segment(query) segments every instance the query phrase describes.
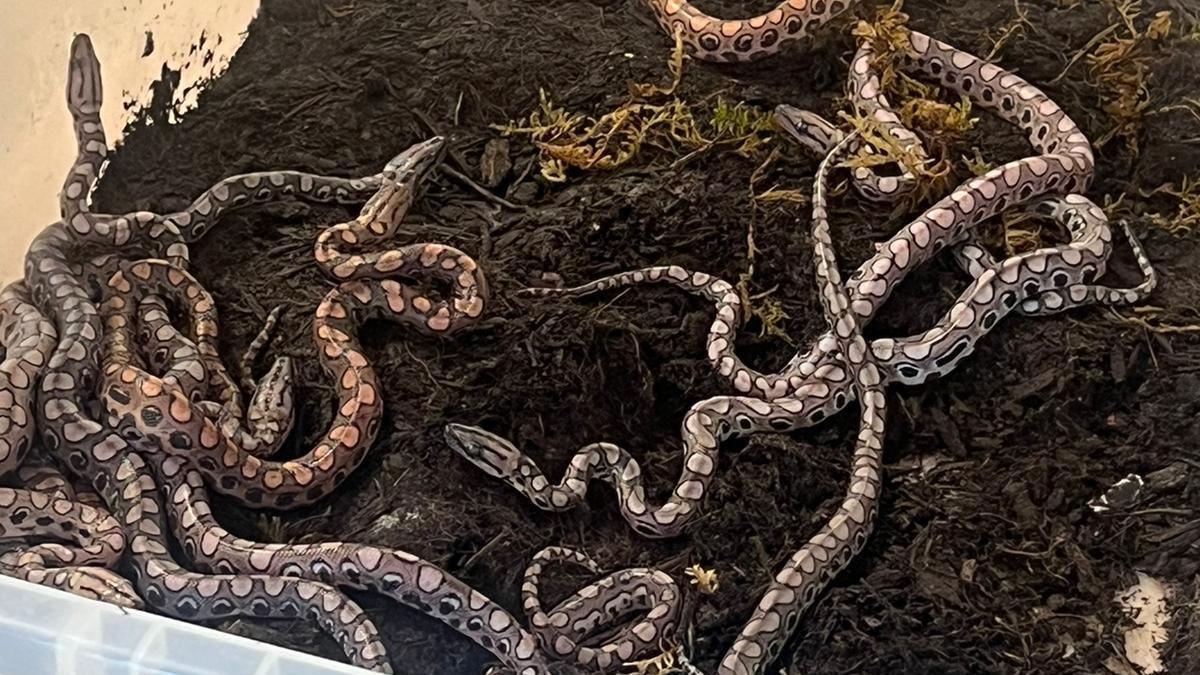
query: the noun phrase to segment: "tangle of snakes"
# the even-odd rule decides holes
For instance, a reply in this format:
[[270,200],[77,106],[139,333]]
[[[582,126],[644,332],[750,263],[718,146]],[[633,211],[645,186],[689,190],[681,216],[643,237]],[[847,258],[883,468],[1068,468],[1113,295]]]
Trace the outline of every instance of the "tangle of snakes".
[[[392,672],[374,623],[342,589],[370,590],[437,619],[466,635],[519,675],[545,675],[555,660],[569,660],[589,671],[607,671],[663,647],[681,627],[681,591],[666,573],[648,568],[618,569],[546,610],[539,596],[545,565],[564,561],[600,573],[589,555],[550,546],[534,556],[521,589],[528,630],[506,610],[433,563],[401,550],[344,542],[292,545],[255,542],[229,534],[212,516],[209,489],[248,506],[287,509],[325,499],[361,464],[379,433],[384,398],[377,375],[356,337],[363,322],[376,318],[409,325],[426,336],[448,336],[482,316],[488,293],[483,271],[468,254],[440,243],[392,244],[426,174],[439,163],[446,142],[436,137],[401,152],[376,174],[347,179],[290,171],[250,173],[222,179],[179,213],[94,214],[89,199],[107,152],[99,64],[86,35],[72,42],[67,94],[79,152],[60,193],[61,219],[41,232],[27,252],[24,280],[0,291],[0,475],[14,486],[0,488],[0,543],[0,572],[121,606],[145,607],[183,619],[311,617],[339,643],[350,662],[382,672]],[[913,69],[1025,130],[1036,153],[966,182],[887,241],[843,284],[833,250],[826,210],[826,183],[838,157],[859,149],[859,139],[812,114],[781,105],[776,118],[800,143],[825,156],[813,182],[812,234],[817,283],[829,331],[778,373],[757,373],[734,354],[734,336],[744,318],[741,299],[728,282],[670,265],[622,273],[569,289],[529,289],[535,295],[578,296],[623,286],[665,282],[715,304],[706,357],[737,394],[699,401],[684,416],[682,472],[666,504],[648,504],[637,461],[617,445],[596,442],[579,450],[557,485],[511,442],[479,428],[452,424],[445,432],[450,446],[484,471],[508,482],[542,509],[564,511],[579,505],[593,476],[613,484],[621,513],[635,530],[648,537],[679,536],[699,512],[716,470],[720,443],[734,436],[791,431],[818,423],[858,400],[860,421],[847,496],[825,526],[784,564],[718,667],[721,675],[759,674],[775,659],[823,588],[864,546],[879,509],[886,384],[918,384],[950,372],[1003,317],[1014,312],[1036,317],[1090,304],[1134,304],[1154,289],[1154,271],[1132,232],[1125,231],[1146,281],[1132,289],[1098,286],[1112,251],[1112,233],[1104,213],[1082,195],[1094,169],[1091,145],[1073,121],[1041,91],[1009,72],[912,30],[909,43]],[[358,217],[325,229],[316,240],[313,258],[335,285],[315,310],[313,337],[336,398],[336,411],[323,437],[300,458],[273,458],[293,426],[292,363],[282,357],[256,383],[248,373],[281,314],[273,310],[234,379],[220,360],[215,300],[188,271],[189,247],[234,208],[290,198],[319,203],[364,204]],[[662,24],[706,60],[739,61],[765,56],[850,8],[854,0],[786,0],[766,14],[743,20],[716,20],[682,0],[647,0]],[[866,341],[862,331],[901,280],[948,247],[973,281],[934,328],[918,335]],[[1035,209],[1067,227],[1071,242],[995,261],[973,238],[973,227],[1017,205]],[[850,68],[849,97],[861,113],[920,157],[920,140],[903,126],[881,93],[870,44],[863,43]],[[913,175],[883,176],[861,167],[850,172],[853,186],[867,199],[892,202],[912,188]],[[424,294],[410,279],[439,281],[450,290],[441,298]],[[197,571],[172,558],[172,536]]]
[[[25,272],[31,302],[24,302],[24,286],[14,286],[5,293],[3,337],[6,350],[6,470],[29,446],[35,420],[46,450],[98,493],[110,515],[46,492],[0,491],[0,521],[5,539],[34,534],[67,540],[69,544],[41,544],[2,558],[0,571],[125,605],[141,604],[184,619],[313,616],[343,647],[352,662],[387,673],[391,670],[374,626],[358,606],[328,582],[376,590],[456,626],[523,675],[548,672],[535,640],[504,610],[433,565],[405,552],[351,545],[271,548],[220,535],[226,558],[217,557],[211,537],[224,531],[194,514],[208,514],[202,483],[186,495],[179,484],[162,499],[159,487],[198,471],[243,501],[282,507],[311,501],[327,493],[358,463],[377,430],[380,398],[370,367],[352,339],[354,321],[383,312],[436,333],[446,333],[479,315],[483,306],[483,276],[470,258],[451,248],[429,243],[369,256],[362,275],[332,272],[344,281],[318,308],[317,337],[345,395],[327,438],[303,461],[271,462],[232,445],[213,421],[173,431],[164,443],[120,414],[134,403],[137,422],[194,422],[206,412],[188,397],[222,390],[222,379],[213,377],[217,320],[211,299],[186,272],[187,247],[231,207],[293,196],[317,202],[369,200],[358,223],[341,233],[341,243],[353,243],[352,236],[391,235],[369,229],[398,225],[419,179],[438,157],[442,141],[435,139],[403,154],[376,176],[349,180],[289,172],[249,174],[220,181],[183,212],[163,216],[143,212],[118,216],[91,213],[88,196],[107,151],[98,116],[102,93],[98,65],[86,35],[74,40],[67,92],[80,150],[62,193],[63,219],[45,229],[29,248]],[[144,371],[135,322],[146,323],[157,341],[173,337],[162,325],[164,297],[189,312],[189,340],[173,342],[156,360],[165,370],[162,380]],[[460,291],[450,303],[435,302],[388,278],[374,279],[398,270],[410,275],[441,274]],[[204,535],[185,546],[211,573],[192,573],[171,560],[167,536],[173,524],[182,530],[203,520]],[[109,570],[123,554],[133,571],[132,585]],[[95,397],[101,387],[108,415],[96,414]],[[286,386],[287,377],[265,380],[259,387]],[[128,261],[111,253],[166,258]],[[69,481],[47,480],[38,485],[67,488]],[[93,298],[94,289],[105,299],[100,307]],[[180,448],[189,432],[190,451]]]
[[[1090,183],[1093,163],[1091,145],[1067,115],[1042,92],[1015,75],[913,30],[908,41],[913,68],[1025,130],[1038,155],[1011,162],[964,183],[883,244],[848,280],[844,310],[828,288],[831,265],[816,231],[818,279],[826,309],[838,326],[818,339],[808,352],[796,355],[781,373],[760,374],[735,355],[733,338],[742,320],[741,300],[731,284],[706,274],[671,265],[621,273],[569,289],[527,289],[533,295],[578,296],[623,286],[665,282],[713,301],[717,315],[708,335],[707,358],[740,395],[713,397],[693,405],[682,422],[682,470],[666,503],[648,504],[639,464],[626,450],[610,443],[594,443],[577,450],[557,485],[547,478],[534,461],[506,439],[480,428],[456,424],[447,426],[446,439],[457,452],[489,474],[502,479],[543,510],[568,511],[583,501],[591,478],[600,478],[614,487],[621,515],[644,537],[678,536],[699,512],[716,469],[720,443],[728,438],[763,432],[786,432],[817,424],[851,403],[868,382],[918,384],[949,373],[1006,314],[1046,315],[1087,304],[1133,304],[1153,291],[1155,273],[1131,230],[1125,232],[1145,280],[1135,288],[1116,289],[1096,284],[1112,251],[1112,234],[1103,211],[1077,192]],[[869,532],[870,502],[849,500],[834,517],[837,532],[824,531],[796,554],[780,574],[722,663],[720,673],[759,673],[777,655],[812,598],[861,546],[846,543]],[[906,275],[946,247],[955,247],[956,258],[974,279],[934,328],[918,335],[847,347]],[[1031,206],[1064,224],[1073,237],[1068,244],[1040,249],[998,261],[973,241],[971,228],[1013,206]],[[781,125],[806,145],[827,154],[814,189],[814,229],[824,216],[822,179],[832,153],[853,148],[856,141],[813,115],[782,105],[776,113]],[[878,76],[859,55],[852,69],[851,97],[886,127],[897,119],[879,95]],[[859,498],[877,491],[878,456],[868,451],[862,434],[854,468]],[[872,173],[855,172],[851,178],[865,196],[880,199],[902,195],[906,181],[882,181]],[[883,417],[874,400],[863,405],[865,416]]]

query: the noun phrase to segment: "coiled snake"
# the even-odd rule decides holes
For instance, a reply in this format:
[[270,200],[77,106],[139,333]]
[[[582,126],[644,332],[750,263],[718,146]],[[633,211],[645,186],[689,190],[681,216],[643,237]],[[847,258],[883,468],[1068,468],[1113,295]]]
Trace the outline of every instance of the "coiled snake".
[[[207,568],[219,570],[248,570],[290,576],[312,576],[337,585],[379,591],[442,619],[524,672],[541,672],[533,651],[533,639],[490,601],[438,569],[406,553],[347,543],[326,543],[315,547],[255,543],[234,537],[213,521],[204,492],[204,469],[191,469],[184,453],[161,462],[160,473],[170,505],[176,510],[176,535],[192,558]],[[527,606],[538,642],[561,657],[569,656],[584,664],[605,667],[656,646],[656,637],[671,634],[675,618],[674,603],[679,594],[670,579],[653,570],[633,569],[612,573],[547,613],[528,604],[537,602],[537,592],[526,592]],[[333,239],[364,241],[367,237],[390,238],[411,201],[416,180],[442,145],[439,139],[408,151],[423,160],[422,169],[404,177],[401,190],[383,189],[367,205],[356,225],[330,227],[318,240],[318,258],[323,266],[351,270],[342,277],[386,272],[397,265],[410,276],[425,269],[459,270],[452,275],[462,290],[455,309],[428,306],[407,286],[390,296],[388,308],[415,307],[415,322],[433,321],[437,331],[448,331],[456,324],[442,324],[439,319],[448,315],[472,319],[482,308],[482,279],[472,261],[454,249],[433,245],[411,246],[408,265],[394,263],[395,255],[368,255],[358,262],[333,248]],[[175,434],[186,433],[190,413],[182,413],[189,392],[181,389],[172,394],[175,412],[155,425],[145,424],[146,412],[158,394],[108,388],[109,410],[167,446]],[[171,287],[155,289],[171,297],[187,298],[192,325],[205,322],[201,317],[211,311],[211,300],[199,285],[168,265],[142,262],[128,269],[144,283],[156,277],[152,270],[137,271],[142,265],[159,270]],[[193,353],[187,339],[175,332],[160,312],[145,317],[150,351],[179,355]],[[647,606],[648,616],[606,644],[596,647],[579,645],[580,638],[618,618],[639,604]],[[184,359],[175,359],[161,381],[189,381],[176,373],[195,365]],[[123,345],[133,338],[125,322],[109,322],[111,338]],[[592,617],[599,596],[605,605],[620,609],[598,624]],[[157,381],[143,371],[135,374],[156,391]],[[357,292],[358,285],[344,284],[332,293]],[[319,339],[327,335],[318,319],[316,331]],[[118,274],[109,285],[122,287],[122,276]],[[113,306],[133,307],[133,297]],[[128,349],[113,347],[114,356]],[[136,398],[125,404],[124,395]],[[385,213],[390,222],[378,220]]]

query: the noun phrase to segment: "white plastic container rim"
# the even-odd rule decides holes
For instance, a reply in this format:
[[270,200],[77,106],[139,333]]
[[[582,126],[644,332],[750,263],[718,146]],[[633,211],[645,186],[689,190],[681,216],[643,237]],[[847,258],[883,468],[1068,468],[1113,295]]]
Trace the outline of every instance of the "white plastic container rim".
[[140,611],[124,609],[0,575],[0,675],[363,675],[367,670]]

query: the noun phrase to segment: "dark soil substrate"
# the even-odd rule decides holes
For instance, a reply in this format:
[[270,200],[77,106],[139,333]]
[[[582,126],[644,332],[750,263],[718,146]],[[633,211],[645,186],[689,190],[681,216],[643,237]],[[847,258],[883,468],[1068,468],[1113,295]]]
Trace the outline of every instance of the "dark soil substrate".
[[[746,226],[753,221],[760,250],[750,291],[770,291],[790,316],[781,326],[794,341],[763,337],[753,320],[740,335],[741,353],[761,368],[777,367],[824,325],[814,295],[805,209],[750,204],[747,185],[757,162],[713,152],[676,170],[654,153],[620,171],[590,173],[557,187],[538,181],[531,146],[514,138],[514,171],[497,190],[528,210],[503,209],[443,175],[433,179],[400,239],[449,242],[478,256],[494,290],[485,322],[450,340],[437,342],[391,324],[371,323],[362,337],[385,383],[387,410],[382,435],[366,463],[325,503],[275,518],[223,503],[220,519],[239,535],[289,541],[351,540],[404,548],[443,566],[517,613],[521,570],[533,552],[550,543],[584,547],[608,568],[653,564],[684,581],[683,567],[696,562],[719,570],[722,589],[695,614],[693,659],[708,671],[731,642],[777,567],[835,508],[846,482],[855,416],[848,413],[813,431],[726,444],[705,516],[682,538],[658,543],[633,535],[616,511],[611,491],[597,484],[584,509],[564,515],[544,514],[449,451],[441,435],[446,422],[478,423],[513,438],[558,475],[576,447],[600,439],[623,444],[642,460],[655,497],[666,496],[678,472],[678,425],[690,403],[726,391],[701,356],[712,308],[671,290],[647,289],[589,301],[528,301],[513,293],[553,272],[569,283],[650,264],[676,263],[734,280],[746,269]],[[1172,673],[1200,672],[1200,621],[1189,603],[1200,593],[1200,479],[1200,343],[1194,335],[1148,332],[1098,308],[1042,319],[1008,318],[951,377],[925,386],[892,391],[883,511],[869,545],[806,620],[778,667],[798,673],[1120,672],[1126,619],[1112,597],[1143,571],[1175,586],[1172,638],[1165,653]],[[169,126],[154,108],[115,155],[97,198],[104,210],[178,208],[225,174],[288,167],[346,176],[374,172],[392,154],[435,131],[453,140],[452,164],[474,177],[491,126],[530,112],[541,87],[572,108],[601,113],[625,98],[625,81],[660,81],[669,45],[640,0],[498,1],[268,0],[228,72],[203,93],[200,107]],[[331,387],[318,366],[309,332],[311,313],[330,284],[310,260],[318,229],[356,215],[353,209],[282,205],[235,214],[194,249],[195,273],[219,299],[228,356],[244,348],[270,306],[286,304],[283,352],[299,358],[302,411],[296,447],[317,439],[332,413]],[[1099,151],[1096,201],[1121,195],[1163,279],[1152,300],[1174,324],[1195,323],[1200,257],[1196,236],[1153,229],[1144,214],[1175,209],[1174,200],[1150,190],[1198,172],[1200,118],[1177,103],[1200,90],[1200,41],[1179,36],[1178,27],[1152,64],[1151,104],[1136,157],[1117,139]],[[994,58],[1047,90],[1096,139],[1109,128],[1082,59],[1056,80],[1074,54],[1115,20],[1102,3],[910,2],[913,26],[982,55],[1020,10],[1028,19]],[[852,43],[845,21],[805,46],[742,68],[689,64],[681,96],[697,102],[718,92],[766,108],[783,101],[829,113],[839,93]],[[381,628],[398,673],[478,673],[490,655],[442,625],[378,597],[360,597]],[[939,261],[907,282],[870,331],[874,336],[911,334],[930,326],[965,283],[948,262]],[[842,261],[858,262],[903,222],[882,213],[841,211],[833,225]],[[306,624],[238,622],[220,627],[337,659],[340,651]],[[969,139],[993,163],[1028,154],[1018,133],[988,119]],[[1130,472],[1147,478],[1148,486],[1132,507],[1097,514],[1086,504]],[[791,147],[766,181],[806,189],[816,162]],[[773,2],[710,2],[702,7],[729,15],[762,10]],[[1111,266],[1120,282],[1137,278],[1125,251]],[[559,570],[549,590],[561,593],[585,579]]]

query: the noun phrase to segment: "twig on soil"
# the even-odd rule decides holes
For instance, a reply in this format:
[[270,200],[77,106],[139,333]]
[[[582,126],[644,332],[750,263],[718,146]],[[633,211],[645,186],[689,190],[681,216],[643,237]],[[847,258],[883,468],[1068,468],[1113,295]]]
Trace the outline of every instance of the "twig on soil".
[[468,558],[463,565],[462,570],[470,570],[478,560],[489,553],[503,540],[511,535],[506,529],[495,536],[486,544]]
[[997,39],[993,40],[993,47],[984,59],[985,61],[993,62],[1001,49],[1016,35],[1024,31],[1025,27],[1031,25],[1026,13],[1022,8],[1019,0],[1014,0],[1014,9],[1016,17],[1001,29],[1000,35]]
[[1055,77],[1048,81],[1047,85],[1054,85],[1067,75],[1071,68],[1098,44],[1109,35],[1120,28],[1121,23],[1114,23],[1095,35],[1091,40],[1076,52],[1074,56],[1070,59],[1062,71]]
[[449,176],[459,181],[488,200],[499,205],[514,211],[521,212],[528,212],[528,207],[515,204],[491,192],[478,184],[470,178],[447,164],[442,164],[439,170]]
[[303,110],[314,109],[318,108],[329,99],[333,96],[331,92],[323,92],[313,96],[296,106],[282,117],[276,123],[277,126],[285,123]]
[[1191,509],[1187,509],[1167,508],[1163,507],[1161,508],[1149,508],[1130,512],[1126,515],[1133,516],[1158,515],[1167,515],[1190,516],[1194,515],[1195,511]]

